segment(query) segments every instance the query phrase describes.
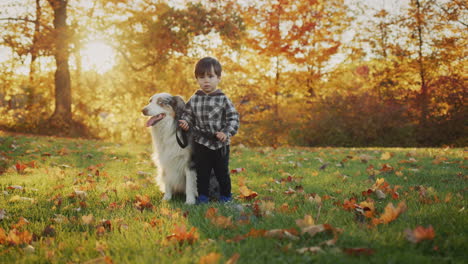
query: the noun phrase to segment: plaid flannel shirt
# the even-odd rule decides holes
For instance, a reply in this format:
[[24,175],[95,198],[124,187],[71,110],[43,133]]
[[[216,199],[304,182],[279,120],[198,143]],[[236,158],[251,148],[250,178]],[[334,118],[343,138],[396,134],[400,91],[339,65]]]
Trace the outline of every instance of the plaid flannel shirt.
[[[185,110],[182,116],[182,119],[187,121],[194,135],[194,141],[213,150],[215,150],[230,144],[230,137],[234,136],[237,132],[239,127],[239,115],[233,104],[225,94],[220,90],[218,89],[209,94],[204,93],[202,90],[198,90],[189,100],[186,105]],[[215,136],[215,132],[222,132],[227,135],[227,140],[224,142],[217,140]]]

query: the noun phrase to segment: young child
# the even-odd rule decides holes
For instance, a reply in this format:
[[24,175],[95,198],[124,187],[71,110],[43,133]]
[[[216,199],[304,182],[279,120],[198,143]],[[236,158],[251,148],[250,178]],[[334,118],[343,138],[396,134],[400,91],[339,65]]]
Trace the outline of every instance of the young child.
[[198,61],[195,67],[195,76],[200,87],[188,101],[184,113],[179,121],[179,126],[186,131],[190,129],[194,135],[194,159],[197,175],[198,203],[207,203],[209,200],[208,194],[209,190],[209,183],[211,172],[213,169],[220,186],[220,202],[227,202],[232,200],[229,167],[230,138],[236,134],[239,127],[239,115],[233,104],[225,94],[217,88],[221,78],[222,67],[219,61],[211,57],[206,57]]

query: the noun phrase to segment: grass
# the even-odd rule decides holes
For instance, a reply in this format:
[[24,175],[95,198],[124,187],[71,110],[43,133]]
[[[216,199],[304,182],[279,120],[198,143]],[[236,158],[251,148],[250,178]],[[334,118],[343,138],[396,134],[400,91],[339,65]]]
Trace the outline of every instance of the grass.
[[[238,254],[238,263],[464,263],[468,256],[466,251],[468,223],[466,209],[466,153],[463,149],[437,148],[414,149],[392,148],[257,148],[233,147],[231,151],[231,168],[245,168],[245,171],[231,174],[235,200],[233,204],[211,203],[207,205],[189,206],[184,204],[184,197],[180,196],[169,202],[163,202],[154,180],[155,169],[149,158],[151,152],[150,145],[118,144],[84,140],[5,134],[0,135],[0,262],[6,263],[197,263],[201,260],[207,263],[224,263]],[[373,219],[384,215],[384,209],[390,202],[396,205],[404,200],[408,209],[387,224],[373,224],[371,219],[356,213],[354,209],[346,210],[342,204],[354,197],[357,204],[367,200],[375,206]],[[329,224],[333,229],[313,235],[302,234],[296,220],[305,218],[306,214],[312,216],[316,224]],[[413,244],[406,238],[405,230],[431,226],[435,231],[435,236]],[[382,200],[374,193],[364,197],[362,192],[376,187],[376,181],[383,178],[389,185]],[[264,232],[276,229],[282,234],[287,230],[296,239],[269,237]],[[244,199],[239,191],[241,185],[259,194],[251,200]],[[318,253],[300,253],[297,249],[319,246],[322,251]],[[399,186],[397,199],[390,197],[395,186]],[[206,216],[210,207],[218,209],[214,216]],[[25,169],[14,167],[25,163]],[[185,232],[174,226],[185,226]],[[385,163],[392,168],[385,171]],[[309,197],[320,197],[320,202]]]

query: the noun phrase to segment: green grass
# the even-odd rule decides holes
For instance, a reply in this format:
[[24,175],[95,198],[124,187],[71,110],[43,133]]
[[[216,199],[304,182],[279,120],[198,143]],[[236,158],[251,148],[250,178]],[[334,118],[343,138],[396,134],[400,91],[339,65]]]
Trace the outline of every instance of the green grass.
[[[174,201],[164,202],[154,180],[155,169],[150,160],[151,145],[117,144],[83,140],[0,134],[0,208],[7,212],[3,217],[0,212],[0,227],[8,234],[23,217],[29,222],[16,227],[16,231],[33,233],[31,242],[8,242],[0,237],[0,263],[102,263],[105,255],[115,263],[198,263],[201,258],[213,252],[220,255],[219,263],[223,263],[236,254],[240,255],[237,263],[463,263],[468,259],[466,250],[468,230],[466,195],[467,188],[466,153],[463,149],[343,148],[255,148],[231,147],[231,168],[246,168],[243,172],[232,174],[233,192],[236,197],[234,204],[185,205],[183,196],[175,197]],[[345,210],[342,205],[346,198],[356,197],[358,203],[367,200],[361,193],[372,187],[378,178],[383,178],[393,187],[400,186],[398,199],[393,199],[388,193],[385,199],[378,199],[374,193],[368,197],[374,201],[376,218],[382,214],[386,205],[391,202],[395,205],[404,200],[408,210],[388,224],[372,225],[370,218],[359,221],[354,212]],[[319,244],[334,237],[331,232],[323,232],[313,236],[301,234],[295,220],[303,219],[306,214],[316,219],[316,224],[328,224],[340,230],[336,242],[328,246]],[[430,225],[435,229],[435,238],[411,244],[405,237],[404,229]],[[246,236],[251,230],[296,229],[298,239]],[[174,232],[174,225],[184,224],[188,230],[194,227],[199,237],[192,243],[171,241],[168,237]],[[218,209],[217,214],[231,218],[233,225],[227,228],[216,226],[204,215],[210,206]],[[239,198],[239,184],[242,177],[249,189],[259,193],[252,201]],[[148,196],[153,207],[139,210],[135,205],[137,195]],[[268,216],[253,210],[255,204],[262,206],[268,202],[272,207]],[[371,254],[350,255],[345,252],[350,248],[363,248],[371,250]],[[377,172],[385,163],[394,169],[371,176],[368,169],[371,164]],[[320,245],[322,253],[299,253],[297,249]],[[35,167],[30,166],[19,174],[14,164],[26,164],[35,161]],[[313,193],[322,197],[322,206],[307,199]],[[291,194],[284,193],[290,188],[299,190],[301,185],[304,191]],[[86,223],[81,216],[94,216],[94,222]],[[87,194],[85,198],[76,195],[75,190],[82,190]],[[387,160],[380,159],[385,152],[394,154]],[[53,231],[46,231],[46,226],[52,226]],[[11,189],[16,185],[23,189]]]

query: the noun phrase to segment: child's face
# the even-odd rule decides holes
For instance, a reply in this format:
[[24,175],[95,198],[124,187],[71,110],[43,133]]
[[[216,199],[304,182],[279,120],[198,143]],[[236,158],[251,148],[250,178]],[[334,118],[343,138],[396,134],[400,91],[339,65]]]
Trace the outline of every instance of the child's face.
[[199,76],[197,77],[197,81],[201,89],[206,93],[210,93],[214,91],[215,91],[217,86],[220,81],[220,77],[217,76],[214,71],[213,66],[211,69],[211,72],[207,72],[204,76]]

